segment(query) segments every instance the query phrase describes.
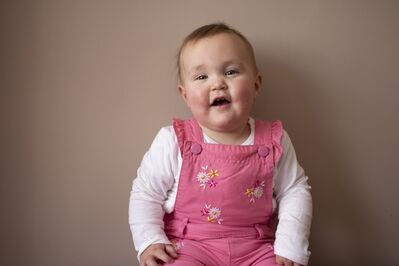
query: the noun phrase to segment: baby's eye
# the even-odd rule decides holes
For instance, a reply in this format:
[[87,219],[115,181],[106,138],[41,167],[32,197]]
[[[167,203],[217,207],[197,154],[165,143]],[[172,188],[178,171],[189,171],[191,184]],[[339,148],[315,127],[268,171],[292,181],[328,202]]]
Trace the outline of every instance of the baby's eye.
[[207,75],[203,74],[199,75],[194,79],[197,80],[202,80],[207,79]]
[[230,76],[238,73],[238,71],[236,70],[230,70],[226,71],[225,75],[228,76]]

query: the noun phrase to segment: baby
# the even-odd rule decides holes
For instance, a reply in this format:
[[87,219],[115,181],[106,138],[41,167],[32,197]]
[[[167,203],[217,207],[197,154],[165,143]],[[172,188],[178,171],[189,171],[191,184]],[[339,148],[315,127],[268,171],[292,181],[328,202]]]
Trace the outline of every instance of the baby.
[[173,125],[161,129],[143,159],[131,191],[129,213],[129,221],[140,264],[144,266],[163,265],[204,265],[209,266],[240,265],[307,265],[310,254],[308,250],[312,208],[310,188],[303,170],[297,161],[293,146],[280,121],[271,122],[252,119],[250,112],[261,88],[262,79],[257,67],[252,46],[240,32],[222,23],[201,26],[185,38],[179,51],[178,62],[179,93],[192,112],[193,118],[187,120],[173,119]]

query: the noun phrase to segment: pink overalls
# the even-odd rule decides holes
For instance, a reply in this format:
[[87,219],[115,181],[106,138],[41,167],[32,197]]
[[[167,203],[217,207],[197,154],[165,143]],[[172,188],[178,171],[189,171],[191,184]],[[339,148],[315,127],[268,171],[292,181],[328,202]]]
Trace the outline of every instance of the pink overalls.
[[171,265],[204,265],[208,266],[249,265],[263,265],[267,266],[276,265],[273,245],[276,226],[272,200],[273,170],[282,152],[280,141],[282,133],[282,126],[280,121],[274,122],[256,121],[254,145],[229,145],[204,143],[202,131],[194,118],[186,121],[174,119],[173,123],[183,160],[174,211],[170,214],[165,215],[165,231],[178,250],[179,258]]

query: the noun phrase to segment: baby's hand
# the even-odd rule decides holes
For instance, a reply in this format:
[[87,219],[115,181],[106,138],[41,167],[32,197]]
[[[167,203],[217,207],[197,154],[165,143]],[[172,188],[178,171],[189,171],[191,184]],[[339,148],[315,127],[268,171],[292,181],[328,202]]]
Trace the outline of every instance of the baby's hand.
[[276,263],[280,265],[289,266],[303,266],[303,265],[293,262],[290,260],[286,258],[276,255]]
[[163,263],[167,263],[172,261],[172,260],[178,256],[175,249],[173,245],[167,244],[153,244],[144,250],[144,251],[140,256],[140,266],[154,266],[163,265]]

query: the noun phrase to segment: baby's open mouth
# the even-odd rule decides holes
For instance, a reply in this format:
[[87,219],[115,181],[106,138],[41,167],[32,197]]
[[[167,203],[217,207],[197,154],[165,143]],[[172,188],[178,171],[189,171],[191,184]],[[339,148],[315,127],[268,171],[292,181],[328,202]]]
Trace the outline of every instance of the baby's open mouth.
[[217,97],[219,98],[215,98],[211,104],[211,106],[218,106],[225,105],[230,103],[230,101],[223,97]]

